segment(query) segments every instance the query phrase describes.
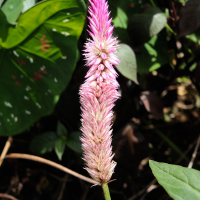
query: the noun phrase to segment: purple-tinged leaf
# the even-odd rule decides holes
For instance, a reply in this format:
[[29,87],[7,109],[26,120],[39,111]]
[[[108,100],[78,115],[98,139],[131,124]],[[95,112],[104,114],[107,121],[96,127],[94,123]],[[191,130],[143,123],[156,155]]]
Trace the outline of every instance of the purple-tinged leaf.
[[144,105],[147,111],[152,113],[153,114],[157,117],[159,117],[157,118],[163,117],[163,103],[160,97],[148,91],[143,91],[142,93],[141,91],[140,98]]
[[179,23],[179,38],[184,36],[187,35],[194,33],[200,26],[200,1],[198,0],[190,0],[188,1],[187,1],[181,12]]

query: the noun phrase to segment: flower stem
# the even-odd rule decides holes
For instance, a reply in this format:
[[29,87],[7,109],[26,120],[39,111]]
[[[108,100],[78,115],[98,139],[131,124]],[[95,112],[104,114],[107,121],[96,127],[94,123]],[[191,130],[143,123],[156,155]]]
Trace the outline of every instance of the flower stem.
[[105,181],[104,183],[103,181],[102,186],[104,194],[105,200],[111,200],[110,194],[109,190],[108,185]]

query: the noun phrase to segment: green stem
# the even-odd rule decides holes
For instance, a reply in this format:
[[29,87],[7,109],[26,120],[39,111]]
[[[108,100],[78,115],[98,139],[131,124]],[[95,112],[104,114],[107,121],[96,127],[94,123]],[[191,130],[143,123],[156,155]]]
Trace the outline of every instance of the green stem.
[[103,181],[102,186],[104,194],[105,200],[111,200],[110,194],[109,190],[108,185],[105,181],[104,183]]
[[176,36],[176,34],[166,22],[165,26],[168,30]]

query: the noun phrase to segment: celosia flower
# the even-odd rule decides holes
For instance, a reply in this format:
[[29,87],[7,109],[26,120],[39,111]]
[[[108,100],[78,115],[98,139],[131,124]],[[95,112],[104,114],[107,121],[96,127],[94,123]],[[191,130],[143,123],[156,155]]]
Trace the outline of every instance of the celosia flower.
[[112,65],[119,65],[119,60],[115,54],[115,53],[119,46],[117,44],[117,38],[113,38],[112,35],[114,27],[111,25],[110,12],[108,12],[108,3],[104,0],[89,0],[91,5],[89,8],[90,17],[88,17],[90,23],[89,27],[91,31],[88,31],[93,40],[88,39],[85,45],[85,50],[86,65],[90,68],[87,73],[85,82],[80,86],[80,98],[82,114],[82,128],[83,136],[81,139],[84,153],[83,158],[86,163],[86,169],[94,180],[95,180],[100,184],[109,182],[117,162],[112,161],[113,156],[111,142],[112,130],[111,130],[113,114],[112,109],[114,106],[114,102],[118,99],[120,95],[117,91],[119,85],[116,80],[117,74]]

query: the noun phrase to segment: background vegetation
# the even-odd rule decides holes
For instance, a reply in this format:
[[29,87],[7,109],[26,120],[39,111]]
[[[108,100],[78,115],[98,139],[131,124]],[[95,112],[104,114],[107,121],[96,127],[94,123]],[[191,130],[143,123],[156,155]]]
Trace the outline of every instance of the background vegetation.
[[[156,181],[148,164],[149,159],[167,163],[176,164],[187,167],[191,159],[199,134],[200,82],[200,0],[108,0],[114,27],[114,35],[118,37],[121,47],[117,53],[121,60],[120,64],[117,68],[119,76],[121,99],[117,101],[114,111],[113,126],[113,147],[115,154],[114,160],[118,163],[112,179],[118,179],[109,184],[112,199],[147,200],[155,199],[162,200],[171,199],[165,191]],[[84,43],[89,36],[87,32],[87,10],[88,2],[80,0],[49,0],[40,2],[33,0],[0,0],[0,131],[0,150],[2,151],[9,135],[13,137],[13,142],[8,153],[23,153],[32,154],[46,158],[69,168],[88,177],[81,160],[80,125],[79,87],[83,82],[87,70],[82,53]],[[9,194],[21,200],[28,200],[94,199],[99,200],[104,198],[100,187],[94,187],[90,188],[90,184],[44,164],[28,160],[14,159],[5,159],[0,169],[0,194]],[[193,168],[200,170],[199,155],[197,151]]]

